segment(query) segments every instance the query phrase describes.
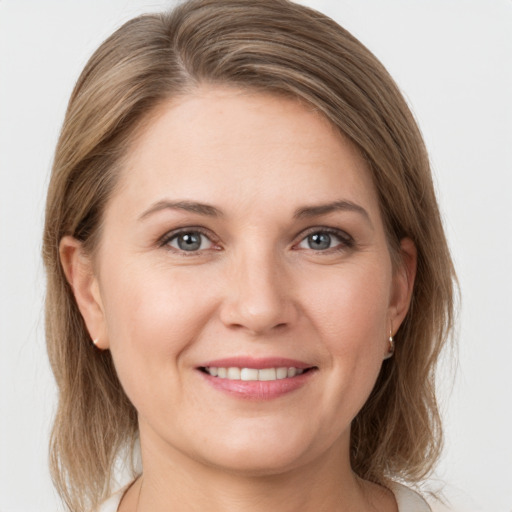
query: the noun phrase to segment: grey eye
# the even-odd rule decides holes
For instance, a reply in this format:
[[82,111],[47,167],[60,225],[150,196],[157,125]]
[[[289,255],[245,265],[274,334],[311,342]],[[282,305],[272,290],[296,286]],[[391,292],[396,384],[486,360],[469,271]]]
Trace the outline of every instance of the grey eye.
[[322,250],[329,249],[331,246],[332,238],[331,234],[319,232],[321,233],[315,233],[310,235],[306,238],[307,242],[309,248],[315,250]]
[[186,232],[175,235],[169,242],[170,246],[183,251],[191,252],[210,248],[212,245],[212,243],[206,236],[199,232],[195,231]]
[[317,231],[309,234],[299,243],[298,247],[302,249],[308,249],[316,251],[324,251],[338,247],[351,247],[351,240],[347,239],[343,236],[329,231]]

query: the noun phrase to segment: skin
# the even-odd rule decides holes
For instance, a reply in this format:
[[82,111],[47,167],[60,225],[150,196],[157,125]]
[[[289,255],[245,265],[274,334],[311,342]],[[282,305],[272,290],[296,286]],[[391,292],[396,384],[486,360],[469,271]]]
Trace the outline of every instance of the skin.
[[[117,188],[106,207],[101,242],[93,257],[86,255],[77,241],[67,236],[61,243],[62,262],[91,335],[101,349],[111,350],[121,383],[138,412],[144,474],[126,493],[119,511],[234,511],[398,510],[391,492],[359,479],[351,471],[349,457],[350,424],[372,390],[388,347],[389,330],[396,332],[408,310],[417,259],[411,240],[401,241],[403,265],[393,268],[376,194],[368,168],[355,147],[318,114],[295,100],[217,87],[203,87],[194,94],[161,105],[132,146]],[[213,388],[196,367],[217,358],[249,355],[256,357],[285,357],[302,360],[317,368],[303,387],[272,400],[244,400]],[[205,233],[198,251],[181,251],[175,233],[178,228]],[[175,208],[158,208],[162,201],[187,201],[210,205],[220,212],[217,216]],[[342,201],[358,206],[325,212],[313,211],[297,218],[297,210]],[[309,234],[330,231],[330,247],[311,246]]]

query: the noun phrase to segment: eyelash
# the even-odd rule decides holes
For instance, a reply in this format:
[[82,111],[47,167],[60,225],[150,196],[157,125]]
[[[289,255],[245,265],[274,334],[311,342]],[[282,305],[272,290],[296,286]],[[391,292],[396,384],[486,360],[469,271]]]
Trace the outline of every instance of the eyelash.
[[[340,245],[322,250],[308,249],[316,253],[330,254],[334,252],[342,252],[354,248],[356,244],[352,236],[342,230],[323,226],[319,226],[310,228],[304,232],[300,233],[300,237],[299,241],[293,244],[293,249],[303,242],[310,236],[316,234],[325,234],[333,236],[340,240]],[[211,232],[201,227],[187,226],[167,233],[158,240],[158,246],[187,257],[196,256],[205,250],[188,251],[177,249],[169,245],[172,240],[183,234],[196,233],[206,237],[214,246],[218,243],[218,238],[214,237]]]
[[181,235],[193,233],[197,233],[205,237],[214,245],[218,244],[216,237],[213,236],[211,232],[201,227],[191,226],[186,226],[188,227],[178,229],[167,233],[162,237],[158,240],[158,246],[187,257],[194,256],[202,252],[201,250],[197,251],[187,251],[174,248],[169,245],[171,241]]
[[305,232],[301,233],[301,237],[298,243],[294,244],[294,247],[306,240],[310,236],[316,234],[325,234],[336,237],[340,240],[340,244],[337,246],[323,250],[319,250],[309,249],[317,253],[330,254],[334,252],[340,252],[352,249],[356,246],[355,241],[349,234],[342,230],[323,226],[318,226],[316,227],[310,228]]

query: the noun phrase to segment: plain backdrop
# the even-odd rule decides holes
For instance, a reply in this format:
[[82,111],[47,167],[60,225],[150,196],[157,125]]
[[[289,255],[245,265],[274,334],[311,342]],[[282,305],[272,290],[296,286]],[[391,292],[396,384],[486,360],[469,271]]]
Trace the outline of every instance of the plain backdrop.
[[[430,487],[443,489],[454,511],[512,512],[512,271],[512,4],[511,0],[310,0],[302,2],[330,15],[362,41],[383,61],[402,89],[419,122],[430,151],[440,203],[461,286],[462,305],[459,318],[458,363],[443,365],[440,386],[447,436],[443,459]],[[40,258],[41,236],[45,196],[53,153],[68,98],[74,83],[90,54],[115,28],[137,14],[166,7],[170,2],[142,0],[0,0],[0,512],[52,512],[60,509],[47,472],[47,439],[57,396],[45,352],[43,329],[44,275]],[[446,510],[438,504],[434,510]]]

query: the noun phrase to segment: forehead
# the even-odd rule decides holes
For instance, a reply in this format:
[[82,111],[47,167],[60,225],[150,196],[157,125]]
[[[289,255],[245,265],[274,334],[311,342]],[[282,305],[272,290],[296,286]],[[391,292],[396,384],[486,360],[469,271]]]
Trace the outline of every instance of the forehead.
[[147,121],[129,150],[114,199],[128,201],[132,209],[139,210],[147,207],[147,203],[166,197],[214,203],[250,202],[296,206],[294,203],[335,201],[341,199],[357,200],[378,215],[377,197],[367,165],[355,146],[338,132],[324,117],[297,100],[269,94],[242,91],[234,89],[208,87],[187,96],[170,100],[159,107]]

